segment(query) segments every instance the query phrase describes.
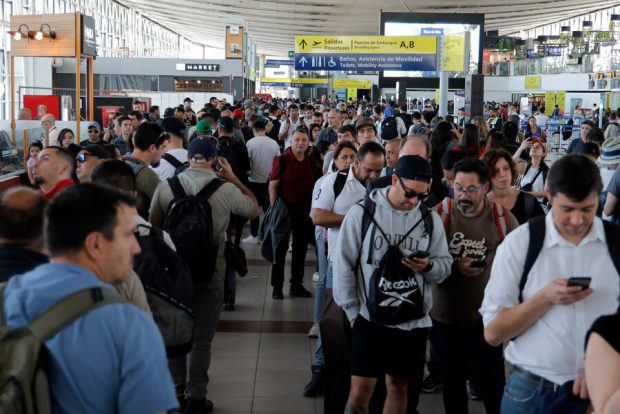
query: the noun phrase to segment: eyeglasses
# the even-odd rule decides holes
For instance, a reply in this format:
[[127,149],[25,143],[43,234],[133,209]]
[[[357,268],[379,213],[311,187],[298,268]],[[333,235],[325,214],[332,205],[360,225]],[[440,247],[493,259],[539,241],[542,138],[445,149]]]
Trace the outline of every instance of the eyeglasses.
[[91,133],[95,132],[93,133],[95,133],[99,132],[97,128],[88,128],[88,132]]
[[404,195],[407,199],[418,198],[421,200],[425,199],[429,195],[428,191],[420,193],[417,192],[405,186],[401,178],[402,177],[398,177],[400,183],[403,189],[405,194]]
[[472,195],[477,193],[482,189],[482,185],[477,187],[472,186],[467,188],[463,188],[460,186],[454,185],[453,189],[455,193],[466,194],[472,194]]
[[83,153],[80,153],[76,158],[77,162],[82,163],[83,163],[87,161],[87,157],[96,157],[95,155]]

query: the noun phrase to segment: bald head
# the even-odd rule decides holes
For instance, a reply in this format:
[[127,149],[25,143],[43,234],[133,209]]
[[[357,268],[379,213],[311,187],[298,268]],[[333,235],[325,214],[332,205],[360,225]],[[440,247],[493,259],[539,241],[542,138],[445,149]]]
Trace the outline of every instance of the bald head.
[[430,143],[428,139],[422,136],[416,135],[409,135],[401,144],[401,148],[399,154],[400,157],[404,156],[413,155],[417,155],[427,160],[431,159],[430,158],[431,152],[431,148]]
[[21,245],[33,247],[34,246],[42,246],[42,240],[44,213],[47,203],[43,196],[39,192],[27,187],[19,186],[8,189],[0,195],[0,245]]

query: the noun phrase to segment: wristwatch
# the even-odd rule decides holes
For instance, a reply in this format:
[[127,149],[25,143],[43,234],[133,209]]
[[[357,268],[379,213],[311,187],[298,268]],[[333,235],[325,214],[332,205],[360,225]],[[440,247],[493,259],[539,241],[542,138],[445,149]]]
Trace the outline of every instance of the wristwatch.
[[431,271],[434,265],[434,262],[431,260],[429,260],[429,264],[421,271],[424,273]]

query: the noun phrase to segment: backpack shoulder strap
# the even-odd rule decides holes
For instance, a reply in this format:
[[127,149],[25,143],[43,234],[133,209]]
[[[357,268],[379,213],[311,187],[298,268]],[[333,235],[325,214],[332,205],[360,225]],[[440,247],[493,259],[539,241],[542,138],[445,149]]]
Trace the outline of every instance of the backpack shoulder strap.
[[362,219],[362,229],[361,238],[362,243],[367,233],[369,228],[372,221],[372,216],[374,216],[376,208],[376,204],[373,200],[366,196],[362,201],[360,205],[363,208],[364,212]]
[[138,175],[146,166],[144,163],[138,161],[133,158],[126,158],[125,161],[126,162],[131,166],[135,176],[137,177]]
[[208,200],[226,181],[218,178],[215,178],[206,185],[196,196],[199,197],[203,197]]
[[339,196],[343,189],[346,183],[348,176],[349,172],[349,168],[346,169],[338,172],[333,186],[334,196],[334,200]]
[[546,232],[545,220],[545,216],[541,216],[529,220],[529,242],[523,271],[519,285],[519,302],[523,302],[522,294],[530,272],[543,246]]
[[439,205],[438,208],[438,212],[440,216],[445,229],[447,230],[448,228],[450,217],[451,210],[452,206],[452,201],[449,197],[445,197]]
[[620,276],[620,226],[605,220],[603,220],[603,224],[608,251],[617,272]]
[[425,230],[429,237],[429,249],[431,244],[433,231],[434,231],[434,224],[432,216],[432,210],[427,207],[426,203],[422,202],[420,207],[422,215],[424,222]]
[[497,203],[493,203],[493,207],[492,209],[494,218],[502,241],[505,239],[507,232],[508,228],[507,221],[507,213],[505,208]]
[[176,200],[180,200],[187,197],[187,195],[180,182],[180,180],[178,176],[175,176],[168,178],[167,181],[173,194],[173,201]]
[[45,341],[82,316],[95,309],[105,305],[125,302],[113,288],[94,287],[81,290],[61,300],[29,324],[28,329],[38,338],[42,341]]
[[175,168],[177,168],[184,164],[183,163],[175,157],[172,155],[168,153],[164,153],[162,156],[162,158],[166,160],[168,162]]
[[2,328],[6,327],[6,322],[4,316],[4,294],[6,286],[8,282],[3,282],[5,283],[0,283],[0,328]]
[[524,198],[524,204],[525,210],[527,217],[531,217],[534,215],[535,207],[536,203],[538,202],[536,198],[524,192],[521,192]]

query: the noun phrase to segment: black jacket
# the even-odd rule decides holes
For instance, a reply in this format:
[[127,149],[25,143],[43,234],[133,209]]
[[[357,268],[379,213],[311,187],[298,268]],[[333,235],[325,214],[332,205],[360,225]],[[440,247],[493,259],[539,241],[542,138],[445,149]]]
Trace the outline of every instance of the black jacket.
[[0,246],[0,283],[5,282],[12,276],[25,273],[42,264],[48,263],[48,257],[40,253],[30,249],[16,246]]

